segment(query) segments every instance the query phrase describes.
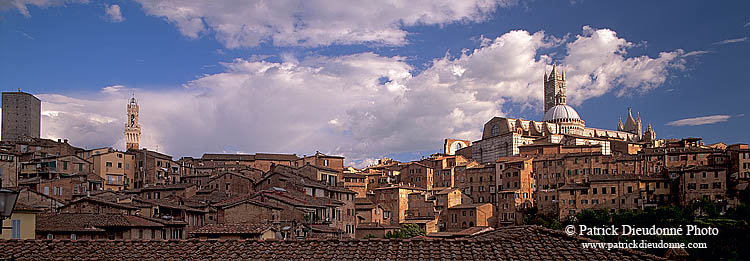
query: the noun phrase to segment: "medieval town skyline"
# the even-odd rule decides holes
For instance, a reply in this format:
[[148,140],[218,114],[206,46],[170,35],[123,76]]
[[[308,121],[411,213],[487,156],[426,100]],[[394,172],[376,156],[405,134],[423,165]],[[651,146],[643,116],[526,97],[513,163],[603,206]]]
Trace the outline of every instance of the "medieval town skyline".
[[[85,148],[112,146],[124,150],[124,106],[135,92],[141,106],[142,146],[174,155],[199,156],[202,152],[252,153],[256,151],[303,154],[318,150],[335,155],[345,155],[352,165],[365,166],[384,156],[406,161],[439,151],[444,138],[480,140],[482,123],[495,116],[542,121],[543,115],[543,76],[556,62],[569,73],[567,101],[590,127],[616,130],[619,117],[625,122],[629,108],[644,115],[643,132],[650,122],[661,138],[702,137],[705,142],[746,142],[739,130],[749,127],[743,117],[748,108],[735,99],[746,95],[740,75],[746,60],[748,19],[735,8],[696,2],[679,4],[655,3],[639,12],[660,13],[677,8],[686,13],[713,10],[725,14],[722,18],[670,15],[668,20],[646,14],[625,22],[620,10],[602,7],[597,3],[561,3],[549,4],[502,1],[470,7],[456,7],[454,13],[415,8],[379,19],[343,17],[340,25],[318,33],[304,30],[284,31],[285,21],[271,17],[244,18],[238,13],[217,17],[221,11],[189,2],[159,5],[150,2],[37,4],[20,2],[15,6],[1,6],[4,63],[0,64],[5,86],[35,94],[42,102],[42,138],[67,138]],[[321,27],[313,21],[331,15],[299,6],[308,29]],[[335,30],[347,30],[347,22],[373,33],[366,37],[356,34],[338,35]],[[189,20],[179,20],[175,7],[193,10]],[[590,13],[594,8],[601,13],[574,20],[563,14]],[[229,24],[247,24],[246,30],[234,31],[221,26]],[[265,22],[278,30],[264,31],[251,26]],[[534,20],[513,12],[540,14]],[[430,19],[407,16],[410,12],[434,17]],[[683,106],[699,96],[702,101]],[[289,10],[276,10],[281,18]],[[60,42],[48,47],[44,41]],[[669,28],[671,35],[658,34]],[[424,128],[426,121],[437,127]],[[293,108],[277,109],[294,103]],[[47,77],[32,77],[43,72]]]

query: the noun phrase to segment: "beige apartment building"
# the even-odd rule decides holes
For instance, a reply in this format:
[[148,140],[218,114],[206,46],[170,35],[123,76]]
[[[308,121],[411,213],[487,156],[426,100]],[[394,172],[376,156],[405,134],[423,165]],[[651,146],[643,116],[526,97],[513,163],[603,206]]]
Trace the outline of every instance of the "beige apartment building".
[[133,188],[133,183],[135,172],[135,155],[125,152],[114,150],[113,148],[107,147],[79,152],[78,156],[92,163],[92,171],[104,180],[103,189],[117,191]]

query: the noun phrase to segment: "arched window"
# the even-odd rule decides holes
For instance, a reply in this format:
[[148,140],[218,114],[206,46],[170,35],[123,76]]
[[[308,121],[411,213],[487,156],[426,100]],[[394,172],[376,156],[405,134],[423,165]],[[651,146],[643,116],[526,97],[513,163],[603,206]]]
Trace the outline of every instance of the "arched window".
[[499,134],[499,126],[495,125],[494,124],[491,130],[491,135],[494,136],[498,136]]
[[461,149],[463,148],[463,144],[460,142],[456,142],[455,149],[456,151]]

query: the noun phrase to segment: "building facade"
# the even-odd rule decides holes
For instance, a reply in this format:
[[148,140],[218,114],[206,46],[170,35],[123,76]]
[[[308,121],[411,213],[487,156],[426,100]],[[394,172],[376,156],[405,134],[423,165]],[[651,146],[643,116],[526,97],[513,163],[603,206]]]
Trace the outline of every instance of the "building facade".
[[534,121],[499,117],[495,117],[484,125],[482,139],[472,144],[472,159],[482,163],[493,163],[497,158],[518,155],[520,154],[519,146],[527,145],[543,141],[550,143],[562,143],[566,145],[598,145],[602,147],[601,154],[609,154],[611,150],[610,141],[643,142],[651,142],[656,139],[654,129],[649,127],[645,136],[642,132],[640,115],[634,120],[629,108],[628,117],[624,127],[621,120],[617,130],[608,130],[586,127],[585,122],[573,107],[566,104],[565,74],[554,65],[549,75],[544,74],[544,116],[542,121]]
[[41,127],[41,100],[31,94],[19,91],[17,92],[2,92],[2,122],[0,138],[4,141],[14,141],[21,137],[39,138]]

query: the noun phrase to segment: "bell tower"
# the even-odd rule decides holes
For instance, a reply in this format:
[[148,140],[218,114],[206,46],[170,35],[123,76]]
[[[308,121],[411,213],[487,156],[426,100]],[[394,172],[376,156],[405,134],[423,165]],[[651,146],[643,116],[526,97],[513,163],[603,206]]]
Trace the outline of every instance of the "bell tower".
[[565,77],[565,73],[560,70],[556,68],[556,64],[553,64],[553,68],[548,76],[545,71],[544,80],[544,111],[547,112],[551,108],[559,104],[565,104],[565,96],[566,90]]
[[139,145],[141,136],[141,131],[139,123],[139,107],[136,100],[134,96],[133,96],[127,106],[127,121],[125,125],[124,133],[126,142],[126,150],[133,149],[139,149]]

